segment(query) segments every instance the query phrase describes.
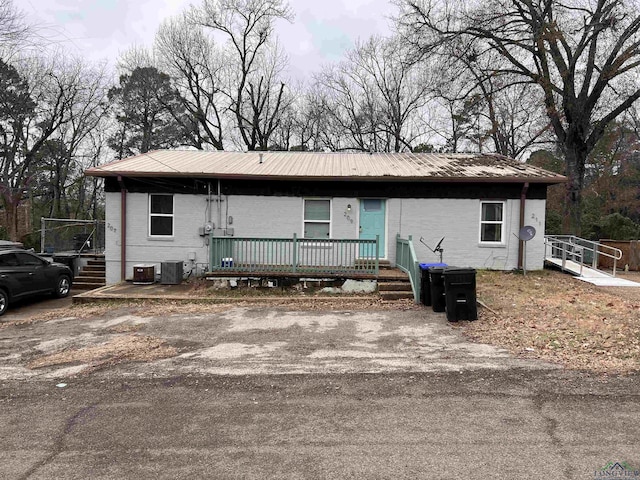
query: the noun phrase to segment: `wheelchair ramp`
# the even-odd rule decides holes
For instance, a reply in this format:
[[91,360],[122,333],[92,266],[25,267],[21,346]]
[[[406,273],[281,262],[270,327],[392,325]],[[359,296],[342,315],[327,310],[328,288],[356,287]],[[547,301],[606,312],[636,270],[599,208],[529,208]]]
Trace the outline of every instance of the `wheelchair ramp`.
[[[562,270],[575,275],[577,279],[599,286],[640,287],[639,283],[617,277],[592,267],[597,264],[597,255],[609,256],[618,260],[622,257],[616,252],[611,253],[601,250],[604,245],[575,237],[550,237],[545,237],[545,263],[556,266]],[[585,252],[589,253],[589,263],[585,262]]]

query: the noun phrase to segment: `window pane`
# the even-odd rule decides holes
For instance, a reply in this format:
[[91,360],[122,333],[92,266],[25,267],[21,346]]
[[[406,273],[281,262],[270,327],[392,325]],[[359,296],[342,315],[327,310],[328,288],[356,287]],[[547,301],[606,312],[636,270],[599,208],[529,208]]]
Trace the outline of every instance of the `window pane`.
[[304,220],[321,220],[330,221],[330,200],[305,200],[304,215]]
[[365,211],[369,212],[370,211],[381,211],[382,209],[382,200],[378,199],[366,199],[362,201],[364,210]]
[[12,254],[8,254],[0,255],[0,266],[18,266],[19,264],[15,254],[11,253]]
[[304,238],[311,238],[324,239],[329,238],[329,223],[306,223],[305,225]]
[[173,235],[173,217],[163,217],[151,216],[151,228],[150,235],[156,235],[169,236]]
[[486,242],[501,242],[501,224],[483,224],[481,227],[481,241]]
[[151,195],[150,213],[154,214],[173,214],[173,195]]
[[17,253],[16,255],[18,258],[21,264],[27,266],[40,266],[44,264],[44,260],[42,260],[32,255],[27,254],[23,253]]
[[482,203],[482,221],[502,221],[502,203]]

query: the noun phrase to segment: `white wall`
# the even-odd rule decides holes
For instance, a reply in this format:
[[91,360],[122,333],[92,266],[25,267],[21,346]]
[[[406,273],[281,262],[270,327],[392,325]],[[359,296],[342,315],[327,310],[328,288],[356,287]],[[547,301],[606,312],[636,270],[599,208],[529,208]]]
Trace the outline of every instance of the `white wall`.
[[[190,253],[195,253],[195,264],[209,264],[208,251],[204,237],[198,236],[198,227],[203,226],[206,221],[206,196],[186,195],[174,194],[174,237],[169,239],[150,238],[148,234],[148,193],[127,193],[127,219],[126,278],[133,277],[133,266],[137,264],[155,264],[159,274],[161,262],[171,260],[183,260],[187,271],[193,265],[188,259]],[[107,284],[119,283],[120,277],[121,241],[120,208],[121,197],[120,193],[106,193],[106,249],[105,253]]]
[[[479,243],[480,220],[480,199],[390,199],[389,204],[389,231],[400,233],[404,239],[411,234],[418,259],[422,263],[438,262],[440,258],[419,241],[422,236],[426,244],[433,248],[441,238],[446,237],[442,244],[444,250],[443,259],[444,263],[463,267],[484,268],[506,270],[517,268],[518,252],[518,241],[520,206],[520,200],[506,200],[505,211],[506,230],[504,246],[484,246]],[[538,232],[535,238],[528,242],[526,266],[530,270],[543,269],[545,208],[545,200],[526,200],[525,224],[534,226]],[[395,262],[395,252],[391,252],[391,260]]]
[[[517,267],[518,241],[515,235],[519,229],[519,200],[506,200],[506,246],[486,247],[479,245],[480,199],[388,199],[387,204],[387,220],[386,257],[395,263],[395,237],[398,232],[404,238],[411,234],[419,262],[436,262],[439,258],[418,241],[422,237],[431,248],[444,236],[444,262],[451,265],[510,270]],[[195,252],[197,264],[208,264],[208,248],[203,237],[198,236],[198,228],[208,221],[207,196],[174,194],[174,236],[170,239],[153,239],[148,236],[148,194],[127,193],[127,255],[126,276],[132,277],[134,264],[155,264],[157,273],[163,260],[184,260],[189,269],[188,255]],[[301,237],[303,229],[303,199],[298,197],[232,196],[223,198],[222,207],[219,215],[217,198],[212,204],[211,220],[219,227],[233,227],[235,237],[291,237],[294,233]],[[106,193],[106,246],[107,284],[120,282],[120,193]],[[543,269],[545,206],[545,200],[526,200],[525,224],[534,226],[539,234],[527,244],[527,270]],[[357,238],[359,204],[357,198],[332,198],[331,238]],[[229,216],[233,218],[232,224],[228,224]],[[349,203],[353,208],[347,212]]]

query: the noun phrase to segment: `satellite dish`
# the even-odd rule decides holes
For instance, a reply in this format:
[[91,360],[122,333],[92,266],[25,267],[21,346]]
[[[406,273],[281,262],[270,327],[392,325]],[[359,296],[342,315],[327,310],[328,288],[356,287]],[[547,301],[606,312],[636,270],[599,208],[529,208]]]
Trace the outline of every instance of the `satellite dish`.
[[536,229],[532,226],[525,226],[520,229],[518,236],[519,239],[526,242],[534,238],[536,234]]
[[434,253],[439,253],[440,257],[440,263],[442,263],[443,252],[444,250],[441,246],[445,238],[446,237],[442,237],[435,247],[431,248],[428,244],[427,245],[422,237],[421,236],[420,241],[423,245],[424,245],[431,251]]

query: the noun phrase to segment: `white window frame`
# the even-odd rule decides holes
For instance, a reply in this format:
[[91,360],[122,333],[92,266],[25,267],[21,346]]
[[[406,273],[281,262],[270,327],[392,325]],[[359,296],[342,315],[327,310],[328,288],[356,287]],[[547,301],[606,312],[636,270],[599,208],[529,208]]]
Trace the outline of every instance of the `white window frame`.
[[[324,197],[309,197],[307,198],[303,198],[302,213],[302,235],[303,239],[310,240],[323,240],[316,238],[307,238],[305,235],[305,225],[308,223],[312,223],[329,224],[329,236],[327,239],[332,239],[332,199]],[[306,220],[305,215],[305,211],[306,201],[329,201],[329,220]]]
[[[478,240],[480,245],[505,245],[506,229],[506,201],[494,200],[481,200],[479,208],[479,227]],[[500,204],[502,207],[502,221],[483,220],[483,204]],[[501,237],[499,241],[482,241],[482,227],[486,224],[501,225]]]
[[[173,238],[175,230],[175,197],[173,194],[157,193],[149,193],[148,196],[148,236],[151,238]],[[170,196],[172,200],[172,214],[151,213],[151,200],[153,196],[160,196],[158,195]],[[172,220],[172,231],[170,235],[164,235],[152,234],[151,227],[151,223],[152,217],[170,217]]]

